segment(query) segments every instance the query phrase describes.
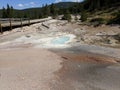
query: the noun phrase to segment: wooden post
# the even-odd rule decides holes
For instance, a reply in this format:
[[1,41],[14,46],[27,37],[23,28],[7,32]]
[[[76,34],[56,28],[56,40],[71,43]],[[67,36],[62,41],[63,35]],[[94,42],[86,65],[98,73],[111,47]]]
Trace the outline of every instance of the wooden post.
[[20,18],[21,24],[21,29],[23,27],[22,18]]
[[12,23],[11,18],[9,19],[10,25],[10,30],[12,30]]
[[2,28],[2,24],[0,22],[0,29],[1,35],[3,33]]
[[28,24],[30,27],[30,17],[28,20]]

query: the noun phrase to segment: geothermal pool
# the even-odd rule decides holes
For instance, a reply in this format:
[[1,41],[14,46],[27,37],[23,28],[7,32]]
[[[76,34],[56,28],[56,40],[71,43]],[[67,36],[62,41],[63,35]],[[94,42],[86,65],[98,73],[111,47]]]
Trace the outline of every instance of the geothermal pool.
[[51,40],[51,44],[57,45],[61,45],[67,43],[70,39],[70,37],[68,36],[62,36]]
[[25,35],[15,39],[14,40],[5,42],[1,44],[0,45],[5,45],[9,46],[13,45],[14,46],[18,46],[26,44],[32,44],[33,47],[38,48],[65,48],[71,46],[70,42],[74,42],[73,41],[75,37],[76,36],[72,34],[60,33],[59,34],[55,34],[54,36],[49,34],[47,35],[43,35],[43,36],[38,34],[34,35],[34,34],[29,35]]
[[[35,41],[38,42],[34,44],[36,44],[35,47],[40,48],[38,47],[42,48],[40,47],[45,48],[65,48],[71,46],[69,42],[73,42],[73,41],[75,37],[74,35],[70,34],[66,35],[68,34],[64,35],[59,35],[55,37],[51,37],[43,38]],[[40,45],[40,43],[41,43],[41,44]]]

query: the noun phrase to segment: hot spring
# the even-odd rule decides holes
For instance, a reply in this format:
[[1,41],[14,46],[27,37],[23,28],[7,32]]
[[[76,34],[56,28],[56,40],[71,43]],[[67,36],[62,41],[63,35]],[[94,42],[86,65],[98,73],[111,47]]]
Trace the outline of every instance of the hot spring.
[[61,45],[67,43],[70,39],[70,37],[68,36],[62,36],[51,40],[51,44],[57,45]]

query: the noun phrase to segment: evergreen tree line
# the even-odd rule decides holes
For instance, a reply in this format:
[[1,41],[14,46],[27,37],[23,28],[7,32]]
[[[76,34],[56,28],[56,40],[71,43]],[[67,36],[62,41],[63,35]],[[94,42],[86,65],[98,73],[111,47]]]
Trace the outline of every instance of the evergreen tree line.
[[[61,14],[67,15],[64,18],[67,16],[70,16],[67,14],[80,14],[82,11],[83,13],[82,17],[83,15],[84,17],[85,11],[89,11],[87,12],[92,11],[102,9],[110,7],[113,5],[117,5],[117,3],[120,3],[120,0],[84,0],[84,1],[80,3],[76,3],[76,4],[70,7],[65,8],[65,7],[60,8],[55,6],[57,5],[55,4],[47,5],[47,4],[42,6],[42,8],[35,8],[20,10],[16,10],[12,8],[14,7],[7,5],[7,8],[4,8],[3,6],[2,13],[2,18],[32,18],[30,19],[44,18],[50,16],[52,16],[54,18],[58,15],[63,15]],[[84,20],[86,19],[84,18],[83,18]]]
[[35,8],[20,10],[15,10],[12,6],[8,5],[7,4],[7,8],[4,8],[3,6],[2,13],[1,17],[4,18],[29,18],[34,19],[41,18],[45,18],[49,16],[53,16],[51,17],[56,18],[57,15],[67,14],[68,12],[72,14],[76,14],[80,12],[80,5],[79,7],[80,3],[79,2],[77,6],[77,4],[71,7],[66,8],[62,7],[64,8],[58,8],[55,4],[47,5],[47,4],[42,6],[41,8]]
[[44,4],[42,8],[35,8],[20,10],[16,10],[11,6],[7,4],[7,8],[3,7],[2,12],[2,13],[1,17],[4,18],[31,18],[32,19],[45,18],[49,16],[51,16],[56,17],[58,14],[58,10],[55,5],[56,4],[51,4],[49,7],[46,3],[45,7]]
[[14,14],[13,15],[13,11],[14,11],[12,6],[9,6],[7,3],[7,8],[4,8],[3,6],[2,13],[2,18],[12,18]]
[[83,7],[85,10],[91,11],[103,9],[108,8],[114,5],[117,6],[117,4],[120,5],[120,0],[84,0]]

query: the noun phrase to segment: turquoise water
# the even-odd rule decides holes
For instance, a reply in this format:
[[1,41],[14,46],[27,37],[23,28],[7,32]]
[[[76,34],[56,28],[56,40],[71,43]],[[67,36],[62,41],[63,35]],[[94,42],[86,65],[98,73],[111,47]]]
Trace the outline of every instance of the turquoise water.
[[51,43],[54,44],[59,45],[64,44],[71,38],[68,36],[63,36],[52,40]]

